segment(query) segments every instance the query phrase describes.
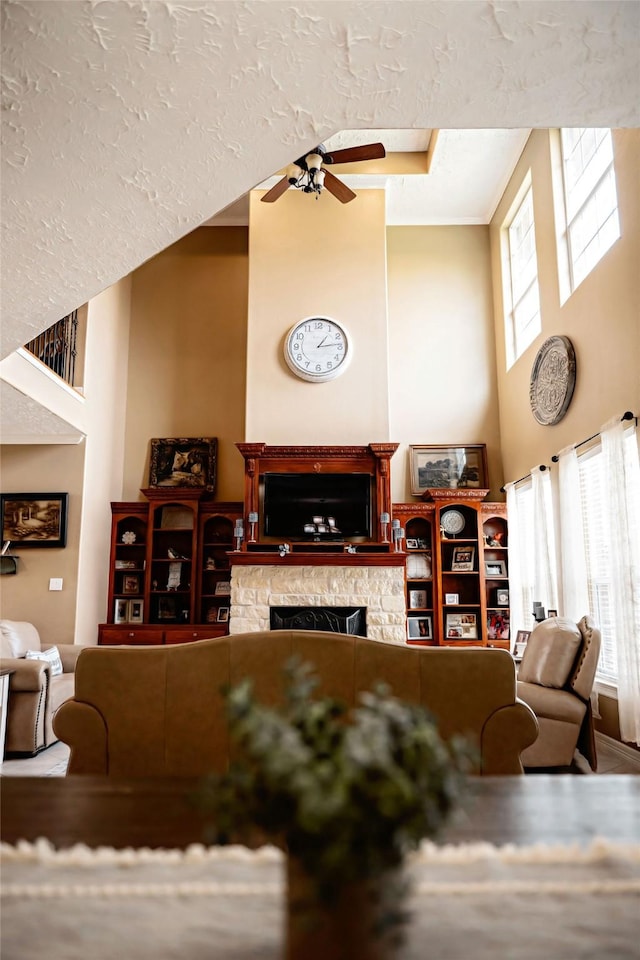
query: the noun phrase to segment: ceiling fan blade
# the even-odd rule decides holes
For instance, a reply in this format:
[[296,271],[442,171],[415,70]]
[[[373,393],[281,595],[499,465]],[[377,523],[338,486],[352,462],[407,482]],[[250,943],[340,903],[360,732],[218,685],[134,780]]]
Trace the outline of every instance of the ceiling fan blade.
[[328,151],[324,158],[324,163],[341,163],[354,162],[375,159],[382,159],[387,155],[383,143],[372,143],[353,147],[335,151]]
[[324,187],[342,203],[347,203],[356,198],[356,194],[345,184],[331,173],[330,171],[325,169]]
[[266,193],[261,198],[261,202],[273,202],[279,198],[286,190],[289,186],[289,179],[285,176],[279,181]]

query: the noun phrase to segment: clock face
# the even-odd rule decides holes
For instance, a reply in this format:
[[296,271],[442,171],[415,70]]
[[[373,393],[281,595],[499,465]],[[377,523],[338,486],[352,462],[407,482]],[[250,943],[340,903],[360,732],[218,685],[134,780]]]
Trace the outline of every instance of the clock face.
[[459,510],[451,509],[441,514],[440,522],[444,533],[449,536],[455,536],[462,532],[465,526],[465,519],[463,514]]
[[343,372],[350,362],[352,350],[349,337],[345,328],[332,319],[325,317],[309,317],[295,324],[287,335],[284,350],[285,360],[292,371],[301,378],[310,382],[324,382],[334,378]]

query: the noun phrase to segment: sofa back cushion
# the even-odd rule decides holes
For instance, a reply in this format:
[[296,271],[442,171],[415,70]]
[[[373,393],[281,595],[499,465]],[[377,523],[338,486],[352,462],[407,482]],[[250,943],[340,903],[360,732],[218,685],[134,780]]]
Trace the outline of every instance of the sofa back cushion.
[[576,623],[571,620],[559,617],[545,620],[534,628],[528,641],[518,673],[518,680],[551,688],[562,689],[566,684],[582,642],[582,635]]
[[51,667],[51,676],[61,675],[63,671],[62,661],[57,646],[53,646],[44,651],[40,650],[26,650],[25,659],[40,660],[50,663]]
[[24,658],[28,650],[40,651],[41,647],[39,634],[35,626],[29,622],[5,620],[0,620],[0,655],[4,658]]

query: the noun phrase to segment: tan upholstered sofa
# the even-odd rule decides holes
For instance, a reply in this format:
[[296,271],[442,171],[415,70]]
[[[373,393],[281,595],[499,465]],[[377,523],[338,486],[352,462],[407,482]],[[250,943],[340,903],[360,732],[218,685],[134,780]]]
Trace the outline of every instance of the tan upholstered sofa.
[[29,622],[2,620],[0,624],[0,668],[12,671],[10,679],[5,748],[5,756],[32,756],[57,741],[53,728],[53,716],[60,705],[74,693],[74,672],[77,659],[82,647],[71,644],[58,644],[57,648],[62,665],[62,673],[54,675],[51,663],[36,659],[26,659],[27,652],[42,652],[46,649],[35,626]]
[[251,676],[258,698],[271,705],[282,701],[285,680],[281,669],[293,653],[314,664],[320,680],[318,694],[335,696],[348,705],[355,703],[358,692],[383,679],[400,698],[424,704],[437,718],[444,737],[457,732],[471,735],[480,751],[480,774],[521,774],[520,754],[537,737],[537,723],[533,712],[516,698],[515,666],[508,651],[473,648],[408,648],[340,634],[299,630],[259,632],[154,648],[128,647],[84,648],[77,663],[75,696],[60,708],[53,723],[58,737],[72,747],[67,774],[106,774],[116,776],[195,776],[227,768],[229,744],[221,686]]

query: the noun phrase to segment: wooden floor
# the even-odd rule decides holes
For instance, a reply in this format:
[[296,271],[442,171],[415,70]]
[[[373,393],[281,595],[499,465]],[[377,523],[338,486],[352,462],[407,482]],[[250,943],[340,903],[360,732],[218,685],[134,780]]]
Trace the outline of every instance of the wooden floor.
[[[65,776],[69,750],[65,744],[58,742],[34,758],[6,760],[0,765],[0,776],[32,776],[36,777],[51,776]],[[623,746],[617,747],[615,742],[596,734],[598,764],[597,775],[621,775],[625,774],[640,775],[640,751],[632,752]],[[592,774],[587,761],[578,754],[570,771],[566,772],[578,774]]]

